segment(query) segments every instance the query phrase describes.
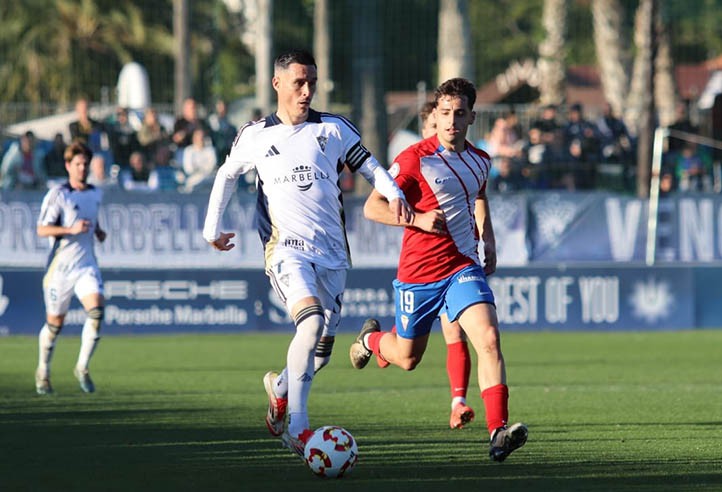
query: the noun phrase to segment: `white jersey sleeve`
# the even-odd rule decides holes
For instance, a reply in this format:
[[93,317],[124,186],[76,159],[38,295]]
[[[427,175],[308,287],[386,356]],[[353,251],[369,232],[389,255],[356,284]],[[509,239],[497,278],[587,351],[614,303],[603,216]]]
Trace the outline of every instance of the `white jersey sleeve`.
[[338,117],[341,122],[340,126],[343,140],[345,142],[346,164],[352,172],[358,172],[378,191],[389,201],[398,198],[404,198],[404,194],[387,171],[383,167],[373,155],[362,145],[360,135],[355,126],[349,121],[342,117]]
[[203,230],[203,236],[206,241],[213,242],[220,236],[220,225],[223,214],[231,198],[236,190],[238,178],[255,167],[252,158],[252,142],[251,131],[244,131],[251,126],[250,122],[239,130],[230,152],[222,166],[218,169],[211,192]]

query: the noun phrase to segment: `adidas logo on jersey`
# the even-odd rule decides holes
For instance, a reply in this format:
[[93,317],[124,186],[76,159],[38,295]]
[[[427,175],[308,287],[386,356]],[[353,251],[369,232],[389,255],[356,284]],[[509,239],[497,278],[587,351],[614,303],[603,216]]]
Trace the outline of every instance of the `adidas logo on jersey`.
[[272,145],[265,155],[265,157],[271,157],[275,156],[280,155],[280,153],[274,145]]

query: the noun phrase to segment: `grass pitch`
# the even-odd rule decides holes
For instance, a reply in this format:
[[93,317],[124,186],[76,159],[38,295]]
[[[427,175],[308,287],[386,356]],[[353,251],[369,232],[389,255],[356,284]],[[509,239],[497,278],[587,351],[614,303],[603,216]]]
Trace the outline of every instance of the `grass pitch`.
[[71,373],[79,345],[78,337],[61,337],[56,348],[52,379],[56,394],[46,398],[35,394],[33,376],[37,354],[36,337],[0,338],[0,491],[317,491],[321,490],[418,492],[443,490],[530,491],[651,491],[722,490],[722,330],[661,333],[508,333],[501,336],[510,380],[510,420],[529,424],[529,442],[502,464],[490,462],[481,400],[473,374],[469,402],[477,412],[477,420],[462,431],[448,429],[449,399],[442,337],[434,333],[422,365],[410,374],[395,368],[379,370],[373,362],[362,372],[352,369],[346,355],[352,335],[338,337],[332,362],[317,376],[309,403],[312,426],[339,424],[353,433],[359,444],[360,460],[352,475],[342,480],[322,480],[312,475],[295,456],[269,435],[263,422],[267,403],[261,380],[265,371],[282,367],[290,334],[218,335],[104,338],[93,361],[92,372],[98,391],[91,395],[81,393]]

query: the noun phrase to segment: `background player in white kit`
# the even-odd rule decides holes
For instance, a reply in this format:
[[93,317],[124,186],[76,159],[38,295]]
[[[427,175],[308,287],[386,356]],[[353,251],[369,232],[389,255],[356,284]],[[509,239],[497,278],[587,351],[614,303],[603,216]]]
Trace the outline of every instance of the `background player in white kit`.
[[[315,61],[309,52],[298,50],[281,55],[275,60],[273,85],[279,99],[276,113],[244,126],[239,132],[229,155],[217,174],[211,195],[203,235],[214,248],[225,252],[233,247],[230,240],[235,234],[220,232],[220,220],[240,175],[255,169],[258,183],[258,227],[265,253],[265,268],[274,289],[283,301],[297,328],[288,348],[286,366],[280,375],[270,371],[263,379],[270,400],[266,423],[273,436],[281,436],[285,446],[302,456],[305,442],[311,434],[307,409],[307,402],[314,374],[329,361],[340,314],[347,271],[350,266],[349,250],[345,229],[339,174],[345,165],[352,171],[361,173],[389,203],[391,214],[401,221],[411,221],[411,211],[402,193],[389,174],[363,146],[357,129],[342,116],[314,111],[309,107],[316,89],[317,73]],[[287,410],[289,415],[288,428],[284,434],[284,419]]]
[[73,294],[77,296],[88,315],[82,329],[80,350],[74,373],[83,392],[93,393],[95,388],[88,371],[90,359],[98,343],[100,326],[103,318],[104,302],[102,279],[94,252],[94,240],[105,241],[106,234],[98,224],[98,213],[103,191],[87,183],[92,152],[84,143],[76,142],[67,147],[64,154],[65,165],[69,179],[65,184],[50,189],[44,197],[37,226],[37,234],[42,237],[50,237],[51,249],[46,275],[43,280],[44,297],[46,309],[46,322],[39,333],[39,361],[36,373],[36,390],[38,394],[48,394],[53,392],[50,380],[50,365],[56,339],[62,328]]

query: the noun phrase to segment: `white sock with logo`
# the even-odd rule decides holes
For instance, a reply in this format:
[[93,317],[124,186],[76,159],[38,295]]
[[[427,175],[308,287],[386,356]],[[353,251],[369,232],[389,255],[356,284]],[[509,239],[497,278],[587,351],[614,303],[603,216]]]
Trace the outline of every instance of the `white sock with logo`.
[[301,310],[297,315],[295,320],[296,328],[296,333],[289,346],[287,357],[288,409],[289,419],[288,433],[294,437],[298,436],[301,432],[309,427],[309,421],[307,411],[307,402],[310,391],[314,373],[314,356],[317,343],[323,328],[324,314],[321,305],[312,305]]

